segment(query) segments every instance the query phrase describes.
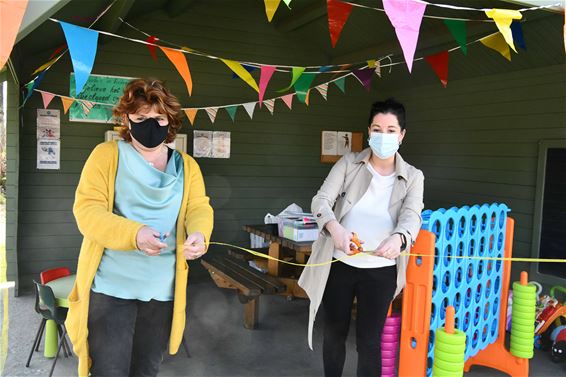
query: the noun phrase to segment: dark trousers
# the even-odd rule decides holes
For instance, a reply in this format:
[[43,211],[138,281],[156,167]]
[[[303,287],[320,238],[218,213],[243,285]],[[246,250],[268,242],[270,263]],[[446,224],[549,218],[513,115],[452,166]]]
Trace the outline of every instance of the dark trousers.
[[342,375],[345,360],[346,350],[345,344],[350,324],[354,296],[357,300],[356,339],[358,357],[357,376],[361,377],[374,376],[381,376],[381,335],[389,306],[395,292],[397,275],[396,266],[366,269],[353,267],[341,262],[336,262],[332,265],[322,302],[324,314],[324,328],[323,351],[324,373],[326,377],[334,377]]
[[88,335],[89,353],[92,360],[92,365],[90,371],[92,377],[106,376],[156,376],[169,340],[172,321],[173,301],[164,302],[153,300],[146,302],[116,298],[91,291],[88,321]]

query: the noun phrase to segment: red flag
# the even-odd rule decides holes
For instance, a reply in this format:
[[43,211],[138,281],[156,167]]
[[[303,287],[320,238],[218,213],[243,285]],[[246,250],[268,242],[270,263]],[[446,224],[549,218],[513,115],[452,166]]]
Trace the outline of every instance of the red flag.
[[432,55],[426,56],[425,59],[431,66],[440,80],[443,86],[446,87],[448,78],[448,66],[449,54],[447,50],[443,52]]
[[154,61],[157,61],[156,46],[154,45],[159,39],[155,36],[151,36],[146,39],[146,43],[147,42],[152,44],[148,44],[147,46],[152,57]]
[[340,36],[342,30],[344,26],[347,21],[352,10],[352,5],[350,4],[335,0],[327,0],[328,23],[332,46],[334,48]]

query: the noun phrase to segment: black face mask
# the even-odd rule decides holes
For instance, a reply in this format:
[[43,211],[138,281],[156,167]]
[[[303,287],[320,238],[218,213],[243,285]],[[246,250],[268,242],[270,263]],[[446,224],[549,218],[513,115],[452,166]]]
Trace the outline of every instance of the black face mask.
[[144,146],[148,148],[154,148],[158,146],[165,141],[168,133],[168,126],[160,126],[157,120],[153,118],[148,118],[140,122],[135,122],[129,119],[131,126],[131,135],[139,142]]

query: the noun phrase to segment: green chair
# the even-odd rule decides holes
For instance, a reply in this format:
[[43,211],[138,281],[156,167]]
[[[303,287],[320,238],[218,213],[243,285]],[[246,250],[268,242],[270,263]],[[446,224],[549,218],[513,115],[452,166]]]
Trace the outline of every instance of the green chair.
[[25,367],[29,367],[32,356],[35,350],[37,350],[40,342],[41,342],[41,336],[47,320],[53,320],[58,327],[60,338],[56,355],[53,362],[49,375],[51,377],[53,373],[61,347],[64,351],[65,357],[68,357],[71,353],[70,348],[66,340],[66,336],[67,332],[64,324],[67,314],[67,309],[56,306],[56,300],[52,290],[49,286],[39,283],[34,280],[34,282],[36,289],[36,302],[35,309],[43,317]]

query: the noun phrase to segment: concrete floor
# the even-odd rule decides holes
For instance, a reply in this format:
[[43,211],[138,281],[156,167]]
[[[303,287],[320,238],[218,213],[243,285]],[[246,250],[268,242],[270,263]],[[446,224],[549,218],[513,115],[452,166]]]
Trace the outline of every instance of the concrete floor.
[[[322,376],[321,339],[321,317],[315,330],[315,352],[308,350],[306,335],[308,300],[287,301],[284,297],[266,296],[261,299],[259,329],[252,331],[244,329],[242,325],[243,309],[234,292],[217,288],[200,266],[191,266],[188,325],[185,333],[192,357],[188,359],[182,350],[175,356],[166,356],[159,376]],[[24,366],[40,320],[33,309],[34,298],[31,293],[10,299],[9,353],[4,372],[4,376],[44,376],[48,374],[52,361],[44,358],[42,353],[35,353],[29,369]],[[558,364],[551,363],[548,353],[537,353],[531,364],[530,375],[534,377],[566,376],[566,363]],[[356,360],[354,332],[352,328],[348,342],[348,351],[344,375],[349,376],[355,375]],[[76,359],[59,357],[54,376],[76,376]],[[506,376],[501,372],[477,366],[464,376]]]

